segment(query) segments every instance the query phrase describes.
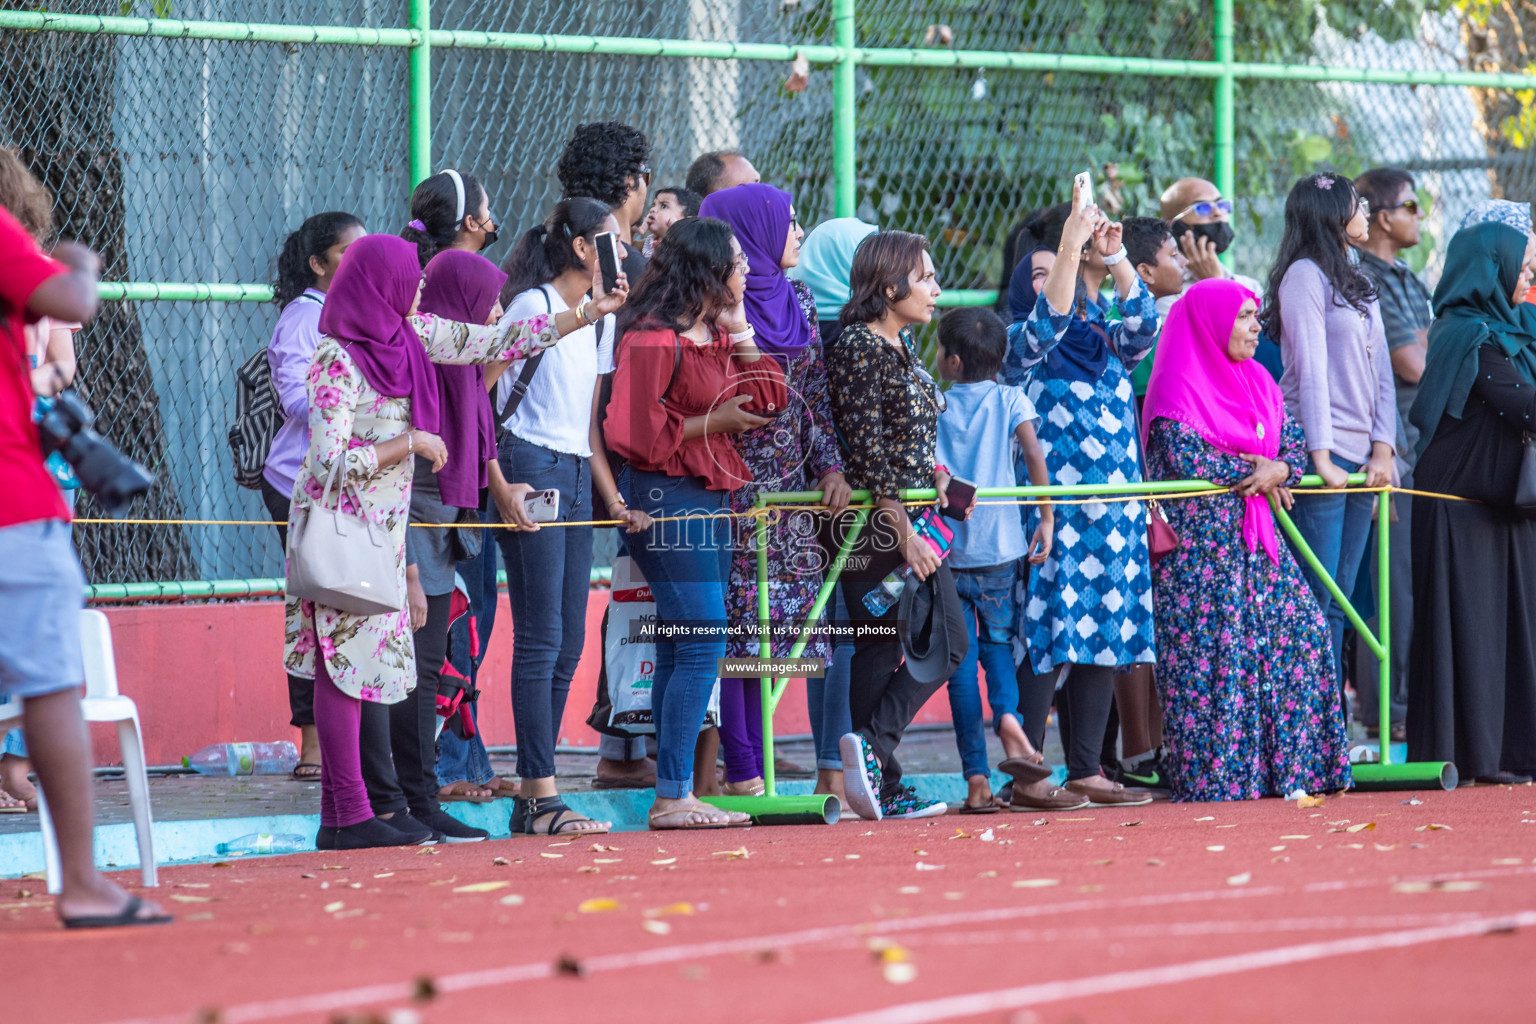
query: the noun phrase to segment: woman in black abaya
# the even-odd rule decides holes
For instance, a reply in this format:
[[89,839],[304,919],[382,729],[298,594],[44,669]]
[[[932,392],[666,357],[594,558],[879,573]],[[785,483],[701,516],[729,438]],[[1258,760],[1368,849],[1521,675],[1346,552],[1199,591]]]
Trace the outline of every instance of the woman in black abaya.
[[1494,784],[1531,782],[1524,770],[1536,767],[1536,522],[1522,517],[1513,506],[1526,432],[1536,432],[1536,318],[1520,308],[1531,281],[1536,245],[1528,232],[1494,221],[1459,231],[1450,242],[1444,274],[1436,290],[1426,369],[1410,417],[1421,431],[1415,484],[1424,490],[1459,496],[1472,501],[1430,500],[1416,506],[1412,534],[1415,606],[1407,730],[1410,761],[1454,761],[1463,780]]

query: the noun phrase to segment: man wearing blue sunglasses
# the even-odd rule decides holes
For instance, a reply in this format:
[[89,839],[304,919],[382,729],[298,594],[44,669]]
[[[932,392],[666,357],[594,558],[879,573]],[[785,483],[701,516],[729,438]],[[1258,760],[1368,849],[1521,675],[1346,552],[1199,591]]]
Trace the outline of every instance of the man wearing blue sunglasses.
[[[1170,224],[1174,237],[1188,264],[1185,274],[1185,288],[1201,279],[1222,278],[1236,280],[1258,296],[1262,290],[1258,281],[1232,272],[1221,263],[1219,257],[1231,244],[1235,236],[1231,221],[1233,202],[1223,196],[1213,183],[1204,179],[1189,177],[1174,182],[1161,196],[1161,217]],[[1159,313],[1165,315],[1179,295],[1158,299]]]

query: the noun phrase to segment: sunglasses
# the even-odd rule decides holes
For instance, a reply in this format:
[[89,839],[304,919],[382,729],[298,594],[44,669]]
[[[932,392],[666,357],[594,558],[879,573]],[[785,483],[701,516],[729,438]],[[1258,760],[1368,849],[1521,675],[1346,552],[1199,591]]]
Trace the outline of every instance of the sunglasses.
[[1231,200],[1222,198],[1211,201],[1203,201],[1192,204],[1176,216],[1173,220],[1179,220],[1192,213],[1200,217],[1209,217],[1218,214],[1230,216],[1234,208]]
[[947,410],[947,400],[945,392],[940,389],[931,374],[920,364],[913,363],[913,375],[923,387],[924,396],[935,409],[938,414],[942,415]]
[[1410,199],[1402,203],[1382,207],[1377,209],[1377,212],[1387,212],[1398,209],[1404,209],[1412,215],[1416,216],[1420,213],[1421,207],[1416,199]]

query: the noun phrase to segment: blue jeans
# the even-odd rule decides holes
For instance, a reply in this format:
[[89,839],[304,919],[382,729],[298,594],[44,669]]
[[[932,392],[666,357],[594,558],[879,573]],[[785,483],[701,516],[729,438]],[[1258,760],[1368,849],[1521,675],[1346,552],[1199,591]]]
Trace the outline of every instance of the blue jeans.
[[[593,527],[550,527],[535,532],[499,531],[498,538],[508,577],[508,593],[515,639],[511,677],[512,700],[518,751],[517,774],[528,780],[555,776],[555,749],[571,682],[582,655],[592,559]],[[550,450],[504,433],[499,444],[499,461],[506,480],[530,484],[536,490],[555,488],[560,492],[559,522],[591,520],[591,477],[587,458]]]
[[[824,678],[807,678],[807,703],[817,760],[817,770],[842,770],[839,738],[852,731],[849,701],[849,689],[854,645],[851,637],[834,639]],[[838,583],[827,605],[824,617],[834,625],[843,628],[849,627],[849,619],[843,596],[843,587]]]
[[[649,530],[625,537],[630,552],[656,598],[658,624],[690,628],[688,639],[657,639],[652,704],[658,744],[656,793],[659,798],[679,799],[690,795],[695,747],[718,672],[719,660],[726,655],[726,589],[732,552],[730,520],[722,518],[656,523]],[[630,506],[656,517],[721,512],[727,492],[708,490],[698,478],[669,476],[625,467],[618,483]]]
[[[1375,494],[1297,495],[1291,515],[1302,537],[1310,547],[1324,570],[1334,578],[1341,592],[1347,595],[1353,593],[1371,530],[1375,501]],[[1298,553],[1305,577],[1326,619],[1330,632],[1335,680],[1343,680],[1341,671],[1343,636],[1346,621],[1343,609],[1331,596],[1322,580],[1310,569]],[[1333,464],[1349,473],[1358,472],[1362,464],[1333,455]],[[1309,455],[1307,473],[1316,473],[1315,465]]]
[[[480,557],[458,564],[458,571],[468,590],[470,605],[469,615],[458,619],[449,630],[449,658],[455,669],[475,684],[494,622],[498,593],[496,578],[499,562],[495,531],[485,530]],[[481,736],[464,741],[449,729],[439,734],[436,770],[440,787],[463,781],[478,784],[489,782],[495,775]],[[470,657],[470,619],[475,622],[480,645],[478,656]],[[487,506],[480,511],[483,522],[497,521],[493,503],[487,496]],[[475,704],[470,702],[464,709],[472,720],[478,719]]]
[[1011,564],[980,571],[953,568],[952,573],[964,611],[967,635],[973,639],[964,658],[948,682],[948,695],[964,777],[989,776],[978,675],[978,663],[985,672],[994,729],[1010,714],[1023,725],[1017,710],[1019,695],[1013,652],[1015,631],[1016,603],[1014,595],[1015,567]]

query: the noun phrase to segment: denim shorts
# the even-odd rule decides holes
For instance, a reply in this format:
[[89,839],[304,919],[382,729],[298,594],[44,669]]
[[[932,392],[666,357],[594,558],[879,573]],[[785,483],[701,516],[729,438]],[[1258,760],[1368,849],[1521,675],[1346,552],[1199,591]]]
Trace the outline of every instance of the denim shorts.
[[0,695],[23,698],[41,696],[79,686],[84,680],[80,633],[80,613],[83,606],[85,579],[72,543],[70,525],[59,520],[45,520],[0,528],[0,564],[6,567],[0,575]]

